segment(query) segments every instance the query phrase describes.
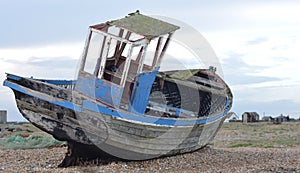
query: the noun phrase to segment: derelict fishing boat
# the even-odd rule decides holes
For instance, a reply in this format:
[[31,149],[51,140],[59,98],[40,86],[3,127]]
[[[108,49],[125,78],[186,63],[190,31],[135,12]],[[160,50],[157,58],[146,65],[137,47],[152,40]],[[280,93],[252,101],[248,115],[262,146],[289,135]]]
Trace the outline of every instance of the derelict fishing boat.
[[[61,140],[68,142],[68,152],[64,161],[61,166],[67,166],[73,163],[75,158],[86,157],[104,157],[111,156],[128,160],[142,160],[194,151],[208,144],[214,137],[227,116],[232,104],[232,94],[228,86],[215,72],[216,68],[202,69],[178,70],[159,72],[160,66],[173,34],[179,27],[135,12],[124,18],[96,25],[90,26],[78,75],[77,80],[49,80],[29,78],[8,74],[4,85],[11,88],[14,92],[17,105],[23,116],[35,126]],[[155,50],[152,54],[147,52],[147,46],[155,44]]]

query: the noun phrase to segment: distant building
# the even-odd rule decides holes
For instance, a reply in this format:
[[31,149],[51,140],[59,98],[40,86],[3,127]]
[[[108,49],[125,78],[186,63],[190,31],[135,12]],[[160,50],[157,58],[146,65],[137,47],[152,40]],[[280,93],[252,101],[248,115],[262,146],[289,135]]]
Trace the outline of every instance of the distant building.
[[273,121],[274,117],[273,119],[272,116],[264,116],[263,118],[262,116],[262,121],[266,121],[270,122]]
[[0,123],[2,123],[0,124],[7,123],[7,111],[5,110],[0,110]]
[[242,115],[242,121],[243,123],[254,122],[258,122],[259,120],[259,114],[256,112],[244,112]]
[[290,119],[289,116],[283,116],[282,114],[279,116],[274,118],[273,122],[276,124],[279,124],[283,122],[287,122],[291,120]]

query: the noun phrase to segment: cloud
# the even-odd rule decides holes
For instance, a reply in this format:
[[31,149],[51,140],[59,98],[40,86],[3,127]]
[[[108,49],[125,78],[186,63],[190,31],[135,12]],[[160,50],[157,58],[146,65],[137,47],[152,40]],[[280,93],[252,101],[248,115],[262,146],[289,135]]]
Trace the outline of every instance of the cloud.
[[79,60],[80,59],[75,59],[68,57],[32,57],[27,61],[26,65],[34,66],[34,67],[52,69],[52,70],[59,69],[75,69],[77,64]]
[[3,61],[5,63],[12,64],[14,68],[10,69],[6,69],[8,70],[6,72],[10,73],[14,73],[23,76],[32,76],[42,78],[46,78],[67,79],[74,78],[75,74],[76,76],[77,65],[79,61],[78,59],[74,59],[69,57],[32,57],[25,61],[20,61],[12,59]]
[[247,40],[246,45],[254,45],[259,44],[265,42],[269,41],[268,40],[267,38],[261,37],[262,38],[257,38],[253,40],[248,41]]
[[214,36],[209,35],[212,44],[221,60],[225,77],[233,92],[234,98],[234,106],[232,110],[240,114],[246,111],[257,111],[262,115],[263,113],[277,115],[281,113],[288,114],[299,117],[300,113],[300,98],[296,93],[300,93],[300,76],[300,72],[298,66],[300,62],[299,58],[300,54],[298,41],[300,37],[300,32],[287,27],[286,30],[280,30],[275,29],[264,32],[249,31],[245,32],[240,31],[235,34],[231,32],[220,33]]
[[[112,19],[117,16],[126,14],[132,11],[126,11],[129,9],[123,8],[127,5],[130,6],[125,2],[118,2],[119,4],[123,3],[122,7],[116,10],[112,10],[106,7],[112,6],[111,2],[105,1],[100,2],[96,1],[90,2],[73,1],[67,0],[62,2],[47,0],[41,1],[29,0],[25,2],[21,1],[17,5],[12,1],[0,1],[0,13],[1,29],[0,27],[1,38],[0,47],[30,46],[39,45],[47,45],[60,42],[76,42],[80,40],[84,40],[85,38],[88,26],[94,24]],[[117,6],[113,7],[117,9]]]
[[4,59],[5,60],[10,59],[14,59],[20,61],[25,61],[32,57],[62,57],[62,56],[66,57],[70,57],[74,59],[78,58],[83,50],[84,46],[84,42],[73,42],[69,43],[61,43],[45,45],[35,46],[19,47],[1,48],[0,46],[0,59]]
[[1,66],[0,71],[2,75],[6,72],[13,73],[21,75],[30,76],[48,77],[65,78],[73,78],[75,75],[75,71],[80,57],[83,50],[84,44],[79,42],[77,43],[59,44],[55,44],[40,46],[36,46],[24,47],[0,48],[0,62]]
[[230,75],[225,75],[230,77],[228,77],[225,79],[227,80],[229,84],[234,85],[238,85],[253,84],[262,83],[262,82],[279,81],[277,80],[282,81],[280,80],[282,79],[278,78],[263,76],[252,76],[244,74],[232,74],[229,76]]
[[225,72],[225,78],[228,83],[232,85],[254,84],[258,83],[274,81],[279,81],[283,80],[281,78],[265,76],[257,75],[260,72],[265,69],[269,68],[271,67],[265,66],[256,66],[247,64],[243,59],[244,55],[239,54],[231,53],[222,64],[223,64],[223,68]]

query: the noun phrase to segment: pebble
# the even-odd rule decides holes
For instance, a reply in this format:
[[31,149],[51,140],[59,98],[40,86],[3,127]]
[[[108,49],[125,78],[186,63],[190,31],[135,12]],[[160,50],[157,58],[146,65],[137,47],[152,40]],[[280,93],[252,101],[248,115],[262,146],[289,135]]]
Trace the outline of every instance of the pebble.
[[57,166],[62,160],[66,151],[65,147],[61,148],[45,149],[15,150],[8,150],[0,149],[0,172],[300,172],[300,145],[299,147],[287,148],[215,148],[207,147],[195,152],[186,154],[144,161],[130,161],[132,162],[118,161],[108,162],[100,161],[89,164],[66,168],[57,168]]

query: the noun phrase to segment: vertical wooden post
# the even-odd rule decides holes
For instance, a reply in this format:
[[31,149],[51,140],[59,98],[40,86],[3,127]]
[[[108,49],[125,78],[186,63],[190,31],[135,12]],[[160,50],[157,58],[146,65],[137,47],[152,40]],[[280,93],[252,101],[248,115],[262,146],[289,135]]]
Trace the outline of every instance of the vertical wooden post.
[[171,38],[173,34],[174,33],[169,33],[168,37],[165,43],[161,53],[159,57],[158,61],[156,65],[156,67],[160,66],[161,62],[162,62],[162,58],[163,58],[165,53],[167,49]]
[[124,88],[126,83],[126,80],[127,78],[130,65],[132,53],[132,44],[129,44],[130,47],[129,48],[125,63],[123,72],[120,84],[121,87]]
[[[117,57],[119,54],[120,49],[121,41],[117,41],[116,48],[115,47],[114,57]],[[119,37],[122,38],[123,37],[124,29],[120,29],[119,33]]]
[[152,63],[151,67],[152,71],[157,63],[158,56],[161,48],[162,42],[162,37],[159,37],[157,45],[155,52],[154,58]]
[[139,67],[138,65],[137,73],[141,73],[143,69],[144,62],[145,58],[148,45],[149,44],[145,44],[144,46],[143,44],[143,48],[141,53],[141,57],[139,58],[142,58],[138,61],[139,63]]
[[99,76],[97,77],[102,78],[105,68],[106,60],[108,55],[111,42],[112,38],[109,36],[108,35],[108,40],[106,44],[103,45],[107,46],[102,49],[105,49],[106,47],[106,52],[104,56],[101,57],[101,61],[100,66]]
[[82,55],[82,60],[81,62],[79,71],[83,71],[84,69],[85,64],[86,60],[86,58],[88,50],[89,44],[91,39],[92,33],[91,29],[89,29],[87,38],[85,44],[84,51]]
[[103,51],[105,47],[105,44],[107,36],[104,36],[102,43],[102,45],[99,56],[97,60],[97,63],[95,67],[94,75],[97,77],[99,74],[100,65],[103,58],[102,59],[103,53]]

